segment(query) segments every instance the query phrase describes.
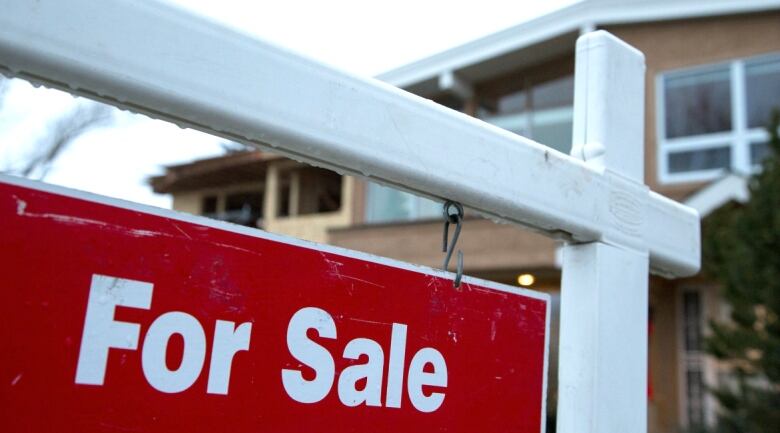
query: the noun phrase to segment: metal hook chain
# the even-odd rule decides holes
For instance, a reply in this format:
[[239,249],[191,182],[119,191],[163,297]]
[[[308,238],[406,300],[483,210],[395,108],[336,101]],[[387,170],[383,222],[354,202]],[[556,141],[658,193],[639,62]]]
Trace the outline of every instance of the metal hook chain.
[[[443,206],[444,223],[443,240],[443,245],[442,252],[447,252],[444,260],[443,269],[447,270],[452,255],[461,230],[464,213],[463,207],[460,203],[448,200]],[[463,273],[463,254],[461,250],[458,250],[458,256],[456,274],[453,284],[455,288],[459,288]],[[448,247],[449,223],[455,223],[456,225],[452,241]],[[449,212],[454,205],[455,213]]]

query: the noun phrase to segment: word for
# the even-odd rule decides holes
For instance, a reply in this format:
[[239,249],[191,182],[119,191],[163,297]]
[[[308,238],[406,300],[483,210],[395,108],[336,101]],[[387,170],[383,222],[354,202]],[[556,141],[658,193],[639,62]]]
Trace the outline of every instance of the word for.
[[[76,373],[75,382],[80,384],[103,385],[105,376],[109,348],[137,350],[141,325],[114,320],[115,307],[120,306],[149,310],[152,300],[153,284],[144,282],[99,275],[93,275],[89,294],[84,327]],[[188,389],[201,374],[206,353],[206,337],[203,327],[195,317],[185,312],[174,311],[162,314],[152,322],[145,336],[141,356],[143,373],[150,385],[161,392],[177,393]],[[252,324],[247,322],[236,327],[234,322],[216,320],[208,379],[207,392],[213,394],[227,394],[233,358],[238,351],[248,351]],[[182,335],[184,346],[181,364],[174,370],[170,370],[166,363],[166,354],[169,341],[174,334]]]

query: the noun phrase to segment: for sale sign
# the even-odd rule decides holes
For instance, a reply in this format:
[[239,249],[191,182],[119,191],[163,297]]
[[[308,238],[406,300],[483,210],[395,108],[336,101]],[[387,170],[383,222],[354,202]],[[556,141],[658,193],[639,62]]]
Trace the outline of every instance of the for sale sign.
[[2,176],[0,180],[0,321],[0,427],[1,431],[146,432],[203,431],[248,432],[540,432],[544,425],[549,299],[542,294],[467,278],[458,289],[443,272],[222,223]]

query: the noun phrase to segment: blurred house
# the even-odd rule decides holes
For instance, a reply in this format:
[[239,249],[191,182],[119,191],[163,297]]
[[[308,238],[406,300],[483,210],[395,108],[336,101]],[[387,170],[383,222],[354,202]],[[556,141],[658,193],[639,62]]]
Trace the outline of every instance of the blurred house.
[[[575,40],[584,32],[604,28],[645,53],[647,66],[645,130],[646,182],[654,190],[695,207],[704,215],[730,201],[747,199],[744,176],[754,171],[767,152],[765,126],[771,108],[780,104],[780,0],[588,0],[379,75],[378,79],[568,153],[571,144]],[[155,192],[173,194],[175,210],[200,214],[433,267],[441,266],[441,205],[415,196],[254,150],[167,168],[166,174],[151,180]],[[702,353],[702,336],[707,318],[718,316],[722,310],[714,285],[698,278],[671,281],[651,278],[649,432],[674,432],[713,421],[715,406],[703,387],[722,380],[716,364]],[[471,215],[466,220],[458,247],[464,252],[466,273],[509,284],[531,284],[535,289],[559,293],[560,270],[556,260],[557,245],[550,239]]]

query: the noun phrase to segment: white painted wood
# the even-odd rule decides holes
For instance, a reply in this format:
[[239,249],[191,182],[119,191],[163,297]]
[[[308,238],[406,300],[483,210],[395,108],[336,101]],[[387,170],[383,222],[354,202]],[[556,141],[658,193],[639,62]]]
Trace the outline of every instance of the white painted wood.
[[[615,245],[649,249],[653,271],[665,275],[692,275],[699,267],[699,221],[696,212],[651,192],[616,172],[600,168],[374,80],[353,77],[161,3],[145,2],[74,0],[0,0],[0,71],[22,77],[238,141],[271,148],[294,159],[356,175],[438,200],[453,199],[490,217],[530,227],[551,236],[577,242],[599,241]],[[605,128],[604,137],[613,137]]]
[[730,142],[731,152],[731,167],[736,173],[746,174],[751,172],[750,155],[750,143],[746,137],[748,129],[748,111],[745,66],[745,61],[736,61],[731,64],[730,84],[731,88],[731,100],[732,130],[734,137]]
[[748,178],[733,174],[729,174],[699,190],[685,201],[685,205],[696,209],[702,217],[705,217],[722,206],[732,201],[739,203],[744,203],[748,201],[750,197],[750,192],[748,186]]
[[637,183],[644,184],[644,68],[644,57],[641,52],[614,37],[609,37],[603,32],[594,32],[592,36],[586,34],[577,40],[576,55],[575,93],[572,150],[572,155],[602,170],[606,168]]
[[[647,430],[647,372],[648,252],[646,246],[592,242],[583,244],[567,244],[563,250],[559,366],[558,433],[641,433]],[[644,143],[644,55],[603,30],[584,35],[578,39],[575,78],[575,111],[572,153],[601,170],[624,189],[612,191],[608,198],[614,217],[625,220],[626,227],[645,227],[641,220],[654,221],[650,208],[632,201],[632,189],[636,194],[647,188],[643,183]]]
[[648,258],[646,253],[599,243],[578,244],[564,247],[564,261],[562,280],[559,359],[557,433],[644,433],[647,428],[647,376]]

